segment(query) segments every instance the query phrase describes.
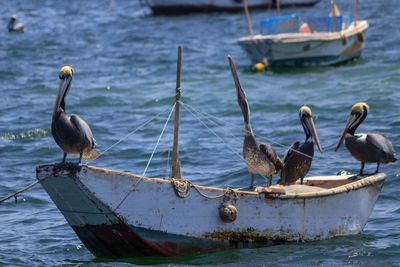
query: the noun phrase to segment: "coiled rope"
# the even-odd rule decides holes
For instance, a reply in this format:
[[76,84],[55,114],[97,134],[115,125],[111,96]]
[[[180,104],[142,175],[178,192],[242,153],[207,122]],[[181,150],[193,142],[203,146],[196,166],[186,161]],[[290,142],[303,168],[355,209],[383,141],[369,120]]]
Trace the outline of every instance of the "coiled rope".
[[200,189],[189,181],[187,180],[177,179],[171,178],[171,185],[172,185],[177,196],[181,198],[185,198],[189,195],[191,187],[195,188],[198,193],[203,197],[209,199],[216,199],[232,194],[237,200],[238,196],[238,195],[236,191],[228,187],[227,187],[223,193],[219,195],[211,196],[207,195],[200,191]]

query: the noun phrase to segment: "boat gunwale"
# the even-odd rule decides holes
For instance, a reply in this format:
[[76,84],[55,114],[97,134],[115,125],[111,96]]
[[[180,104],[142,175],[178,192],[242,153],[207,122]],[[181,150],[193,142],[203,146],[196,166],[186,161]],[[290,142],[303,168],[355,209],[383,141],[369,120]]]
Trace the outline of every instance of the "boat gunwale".
[[[386,178],[386,174],[381,172],[362,178],[358,179],[353,182],[342,185],[336,187],[314,192],[287,193],[275,195],[270,195],[270,198],[279,199],[299,199],[323,197],[356,190],[376,183],[383,182]],[[82,164],[82,167],[94,171],[105,173],[111,173],[129,177],[150,182],[159,182],[172,184],[172,180],[168,178],[154,178],[146,177],[130,173],[117,171],[89,165]],[[248,195],[266,195],[263,192],[247,191],[229,188],[221,188],[197,185],[190,183],[190,186],[202,190],[206,190],[218,192],[228,192],[228,189],[241,196]],[[38,169],[53,167],[53,164],[44,164],[36,166],[37,178],[40,181]],[[315,179],[321,177],[320,181],[324,181],[323,176],[314,176],[305,178],[305,181],[311,178]],[[273,186],[272,188],[284,189],[284,186],[277,185],[279,186]],[[84,168],[81,172],[85,172]]]
[[263,42],[270,41],[277,43],[296,43],[300,42],[323,41],[329,41],[341,39],[345,37],[349,37],[363,32],[370,26],[366,20],[357,21],[357,25],[354,25],[354,20],[349,27],[344,30],[335,32],[326,32],[304,33],[284,33],[268,35],[262,35],[262,34],[251,36],[246,36],[239,39],[238,42],[240,44],[245,45],[257,43],[258,40]]

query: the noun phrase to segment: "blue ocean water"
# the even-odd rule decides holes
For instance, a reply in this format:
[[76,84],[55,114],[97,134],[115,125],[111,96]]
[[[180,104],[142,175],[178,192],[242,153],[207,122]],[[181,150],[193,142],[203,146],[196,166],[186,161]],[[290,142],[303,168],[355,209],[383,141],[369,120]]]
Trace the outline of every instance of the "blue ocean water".
[[[362,100],[370,104],[370,113],[358,131],[383,133],[390,138],[396,150],[400,152],[400,63],[399,0],[382,1],[360,0],[359,18],[368,20],[370,26],[366,34],[366,45],[360,60],[335,67],[279,69],[256,74],[250,71],[250,61],[235,42],[238,38],[249,33],[243,13],[235,14],[216,13],[175,16],[152,16],[150,10],[140,1],[115,1],[107,14],[111,1],[0,1],[0,20],[4,26],[0,33],[0,198],[35,181],[35,165],[59,162],[63,155],[51,136],[51,118],[58,87],[58,72],[63,65],[71,65],[75,71],[72,87],[67,99],[67,112],[78,114],[90,124],[100,153],[122,138],[127,137],[90,165],[142,174],[167,118],[167,112],[135,134],[126,136],[148,119],[172,105],[175,87],[177,45],[183,45],[182,101],[188,105],[217,117],[226,122],[223,128],[210,127],[224,139],[225,145],[183,106],[180,137],[180,156],[184,178],[200,185],[241,187],[249,185],[249,177],[245,164],[240,158],[243,134],[243,123],[226,55],[231,55],[235,61],[250,104],[253,128],[260,141],[270,142],[282,158],[287,147],[295,141],[303,141],[304,134],[298,118],[298,110],[304,103],[311,107],[324,154],[316,154],[309,175],[331,175],[343,170],[357,173],[361,165],[342,147],[337,153],[333,152],[353,104]],[[289,244],[257,249],[245,249],[173,259],[155,258],[142,258],[113,261],[97,259],[85,248],[41,186],[37,185],[19,196],[18,203],[8,200],[0,205],[0,265],[13,266],[71,265],[121,266],[133,264],[192,265],[210,265],[339,266],[386,266],[400,265],[400,172],[398,163],[380,166],[388,176],[363,234],[318,242]],[[149,177],[165,177],[168,173],[167,159],[171,141],[172,127],[168,127],[146,173]],[[282,10],[283,14],[300,13],[305,15],[329,14],[329,1],[324,0],[313,8],[294,8]],[[23,34],[9,34],[6,29],[7,21],[15,13],[28,30]],[[274,10],[250,12],[254,30],[259,32],[259,20],[276,14]],[[337,0],[341,13],[353,13],[351,1]],[[376,166],[369,163],[365,171],[373,172]],[[265,184],[263,177],[256,177],[256,184]]]

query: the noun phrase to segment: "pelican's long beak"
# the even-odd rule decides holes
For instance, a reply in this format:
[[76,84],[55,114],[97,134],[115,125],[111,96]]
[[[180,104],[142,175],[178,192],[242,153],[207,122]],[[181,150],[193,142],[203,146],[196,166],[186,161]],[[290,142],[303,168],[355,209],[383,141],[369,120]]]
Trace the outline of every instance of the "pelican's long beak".
[[357,118],[356,114],[350,114],[349,118],[348,119],[343,132],[341,136],[338,144],[336,148],[335,147],[335,151],[336,153],[342,143],[347,133],[349,128]]
[[306,117],[305,119],[307,123],[307,124],[310,128],[312,134],[314,138],[316,144],[321,154],[323,153],[319,140],[314,124],[312,117]]
[[229,60],[230,67],[235,84],[238,96],[238,100],[242,100],[246,99],[246,96],[244,91],[241,86],[238,75],[236,67],[231,56],[228,56],[228,60]]
[[72,76],[68,76],[70,75],[60,78],[60,81],[58,93],[55,105],[52,119],[54,120],[58,109],[61,105],[61,104],[65,102],[66,95],[67,95],[69,90],[72,79]]

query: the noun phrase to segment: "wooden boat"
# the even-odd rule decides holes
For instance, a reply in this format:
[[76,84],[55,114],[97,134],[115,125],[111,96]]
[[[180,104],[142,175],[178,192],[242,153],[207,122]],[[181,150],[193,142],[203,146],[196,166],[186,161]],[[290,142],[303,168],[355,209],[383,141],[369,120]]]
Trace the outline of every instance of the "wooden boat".
[[97,257],[114,258],[149,256],[176,256],[212,252],[237,248],[250,248],[271,245],[291,241],[315,241],[334,237],[361,233],[368,220],[386,177],[383,173],[360,177],[352,176],[326,176],[305,178],[304,183],[286,186],[256,187],[255,191],[199,186],[181,178],[180,164],[178,158],[178,136],[180,115],[180,64],[178,64],[177,89],[175,108],[175,123],[171,178],[152,178],[85,165],[78,171],[75,165],[67,164],[63,166],[51,164],[36,166],[37,178],[75,232],[87,248]]
[[357,17],[352,23],[349,16],[333,16],[310,18],[303,18],[298,15],[285,16],[272,18],[261,21],[262,34],[243,37],[238,40],[238,44],[248,55],[253,63],[263,62],[267,65],[274,66],[321,66],[338,64],[359,57],[364,46],[365,42],[364,34],[369,25],[366,20],[357,21]]
[[[145,0],[146,4],[150,7],[153,13],[158,15],[165,14],[185,14],[195,12],[239,12],[243,10],[243,0],[166,0]],[[258,9],[277,8],[277,0],[247,0],[248,7],[251,9]],[[313,6],[321,0],[281,0],[280,8],[299,6]]]

